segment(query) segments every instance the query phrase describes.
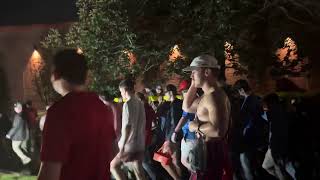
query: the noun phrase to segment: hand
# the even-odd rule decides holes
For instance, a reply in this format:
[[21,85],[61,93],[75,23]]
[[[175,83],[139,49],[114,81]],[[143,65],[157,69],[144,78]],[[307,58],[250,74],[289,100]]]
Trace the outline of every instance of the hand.
[[175,132],[174,131],[171,137],[171,141],[174,143],[177,143],[177,133]]
[[171,147],[171,143],[169,140],[167,144],[166,142],[163,146],[162,153],[171,153],[172,152]]
[[192,132],[196,132],[198,129],[199,123],[195,121],[191,121],[189,124],[189,131]]
[[195,82],[193,78],[191,78],[191,82],[190,87],[195,87]]

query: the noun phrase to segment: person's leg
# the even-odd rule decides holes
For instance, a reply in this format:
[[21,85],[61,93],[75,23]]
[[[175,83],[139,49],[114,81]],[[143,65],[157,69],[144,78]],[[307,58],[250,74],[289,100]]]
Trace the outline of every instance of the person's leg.
[[276,165],[275,166],[276,177],[280,180],[284,180],[288,179],[285,173],[280,166]]
[[198,174],[200,178],[200,179],[207,180],[222,180],[224,172],[224,164],[225,166],[224,157],[224,145],[222,141],[218,141],[212,140],[207,142],[207,169],[204,173],[200,173]]
[[149,177],[153,180],[156,180],[156,170],[153,165],[152,162],[152,158],[149,148],[147,148],[145,154],[144,161],[143,159],[142,165],[144,169],[147,173]]
[[291,179],[286,171],[286,169],[285,164],[286,164],[284,159],[281,157],[276,157],[278,158],[274,159],[275,163],[275,169],[276,175],[279,180],[284,180]]
[[170,164],[165,164],[161,163],[162,167],[166,170],[171,177],[176,180],[176,179],[180,179],[179,172],[177,172],[176,165],[176,159],[174,155],[176,150],[174,149],[174,145],[169,141],[165,141],[161,148],[162,148],[162,153],[167,154],[169,156],[171,156],[171,162],[168,163]]
[[111,162],[110,165],[110,171],[112,175],[113,175],[116,180],[125,180],[126,178],[125,174],[122,172],[121,167],[122,163],[121,159],[116,156]]
[[31,160],[30,158],[26,156],[20,148],[20,146],[22,143],[22,141],[12,141],[12,148],[13,150],[16,154],[21,160],[23,164],[28,164]]
[[240,157],[240,153],[236,152],[231,152],[231,161],[233,169],[233,179],[236,180],[241,180],[243,179],[241,175],[241,170]]
[[287,162],[285,166],[287,166],[285,168],[287,173],[292,177],[292,179],[296,180],[296,172],[295,167],[294,167],[292,162],[290,161],[291,162]]
[[177,172],[176,173],[175,165],[174,167],[173,163],[171,163],[167,165],[163,164],[161,164],[162,166],[174,180],[179,180],[180,178]]
[[142,165],[142,161],[141,160],[137,160],[132,162],[132,167],[137,180],[146,180],[146,179]]
[[242,152],[244,153],[240,153],[240,160],[241,168],[243,172],[244,178],[247,180],[253,180],[254,178],[252,170],[252,166],[250,160],[250,156],[249,158],[250,153],[248,152]]
[[182,172],[184,167],[183,166],[181,163],[181,161],[180,148],[178,151],[178,149],[173,153],[172,158],[172,164],[173,164],[175,169],[177,173],[180,178],[182,177]]
[[190,172],[192,171],[190,163],[188,161],[188,157],[191,150],[192,149],[196,146],[196,144],[195,140],[188,140],[182,139],[181,144],[181,161],[182,165],[186,167]]
[[155,172],[154,171],[154,170],[151,164],[144,162],[143,161],[142,165],[144,169],[150,178],[152,180],[156,180],[157,178],[155,177],[157,177]]
[[265,169],[270,175],[271,173],[271,175],[276,177],[275,164],[275,163],[272,157],[270,148],[269,148],[266,153],[265,156],[262,166],[264,170]]

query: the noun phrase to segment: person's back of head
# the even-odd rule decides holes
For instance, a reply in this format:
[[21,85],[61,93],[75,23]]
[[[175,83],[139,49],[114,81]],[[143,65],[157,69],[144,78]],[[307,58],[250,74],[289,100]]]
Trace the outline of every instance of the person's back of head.
[[280,100],[279,96],[275,93],[271,93],[267,95],[263,98],[263,100],[262,101],[264,105],[266,105],[268,109],[278,106],[277,107],[280,105]]
[[32,101],[31,100],[27,100],[25,104],[27,107],[32,107]]
[[119,88],[123,88],[125,90],[129,92],[134,92],[135,90],[134,91],[135,82],[131,79],[126,79],[122,80],[119,84]]
[[82,54],[77,53],[77,50],[73,49],[65,49],[56,53],[53,59],[54,71],[55,74],[69,83],[75,85],[81,85],[85,84],[85,83],[87,76],[88,69],[87,62],[84,55]]
[[251,89],[248,82],[246,80],[242,79],[241,79],[237,81],[236,81],[233,87],[238,90],[242,89],[247,93],[251,91]]
[[172,96],[176,96],[177,94],[177,87],[172,84],[168,84],[166,87],[166,91],[169,92],[173,93],[172,94]]
[[142,102],[146,103],[147,101],[145,95],[141,92],[137,92],[136,95]]

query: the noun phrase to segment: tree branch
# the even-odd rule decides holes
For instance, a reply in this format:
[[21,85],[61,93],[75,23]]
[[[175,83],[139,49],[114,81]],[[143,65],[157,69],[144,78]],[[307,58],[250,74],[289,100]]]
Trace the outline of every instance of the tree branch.
[[293,5],[300,8],[301,9],[302,9],[308,13],[310,17],[313,17],[314,15],[310,10],[303,5],[295,1],[291,0],[288,1],[292,3],[290,4],[294,4]]
[[278,9],[280,9],[288,19],[299,24],[305,25],[306,24],[308,23],[305,23],[289,15],[289,14],[288,10],[283,7],[284,6],[279,6]]
[[143,74],[147,72],[154,67],[160,65],[158,64],[154,64],[150,66],[146,69],[145,67],[144,70]]

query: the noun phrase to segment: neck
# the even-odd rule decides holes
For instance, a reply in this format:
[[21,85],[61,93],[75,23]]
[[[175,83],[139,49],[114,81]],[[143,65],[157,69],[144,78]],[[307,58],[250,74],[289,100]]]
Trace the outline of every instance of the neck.
[[248,92],[246,92],[244,95],[245,99],[246,98],[251,95],[251,92],[246,93]]
[[173,102],[175,100],[175,96],[174,95],[170,96],[170,100],[169,98],[170,102]]
[[203,94],[209,94],[216,90],[218,87],[217,83],[212,81],[208,81],[204,83],[202,87],[203,92],[205,93]]
[[129,101],[134,95],[135,94],[131,92],[127,92],[127,93],[126,97],[127,95],[126,100]]
[[62,83],[62,85],[61,92],[59,94],[63,96],[67,95],[68,93],[73,91],[80,92],[86,91],[86,87],[83,85],[73,85],[69,83],[66,82]]

